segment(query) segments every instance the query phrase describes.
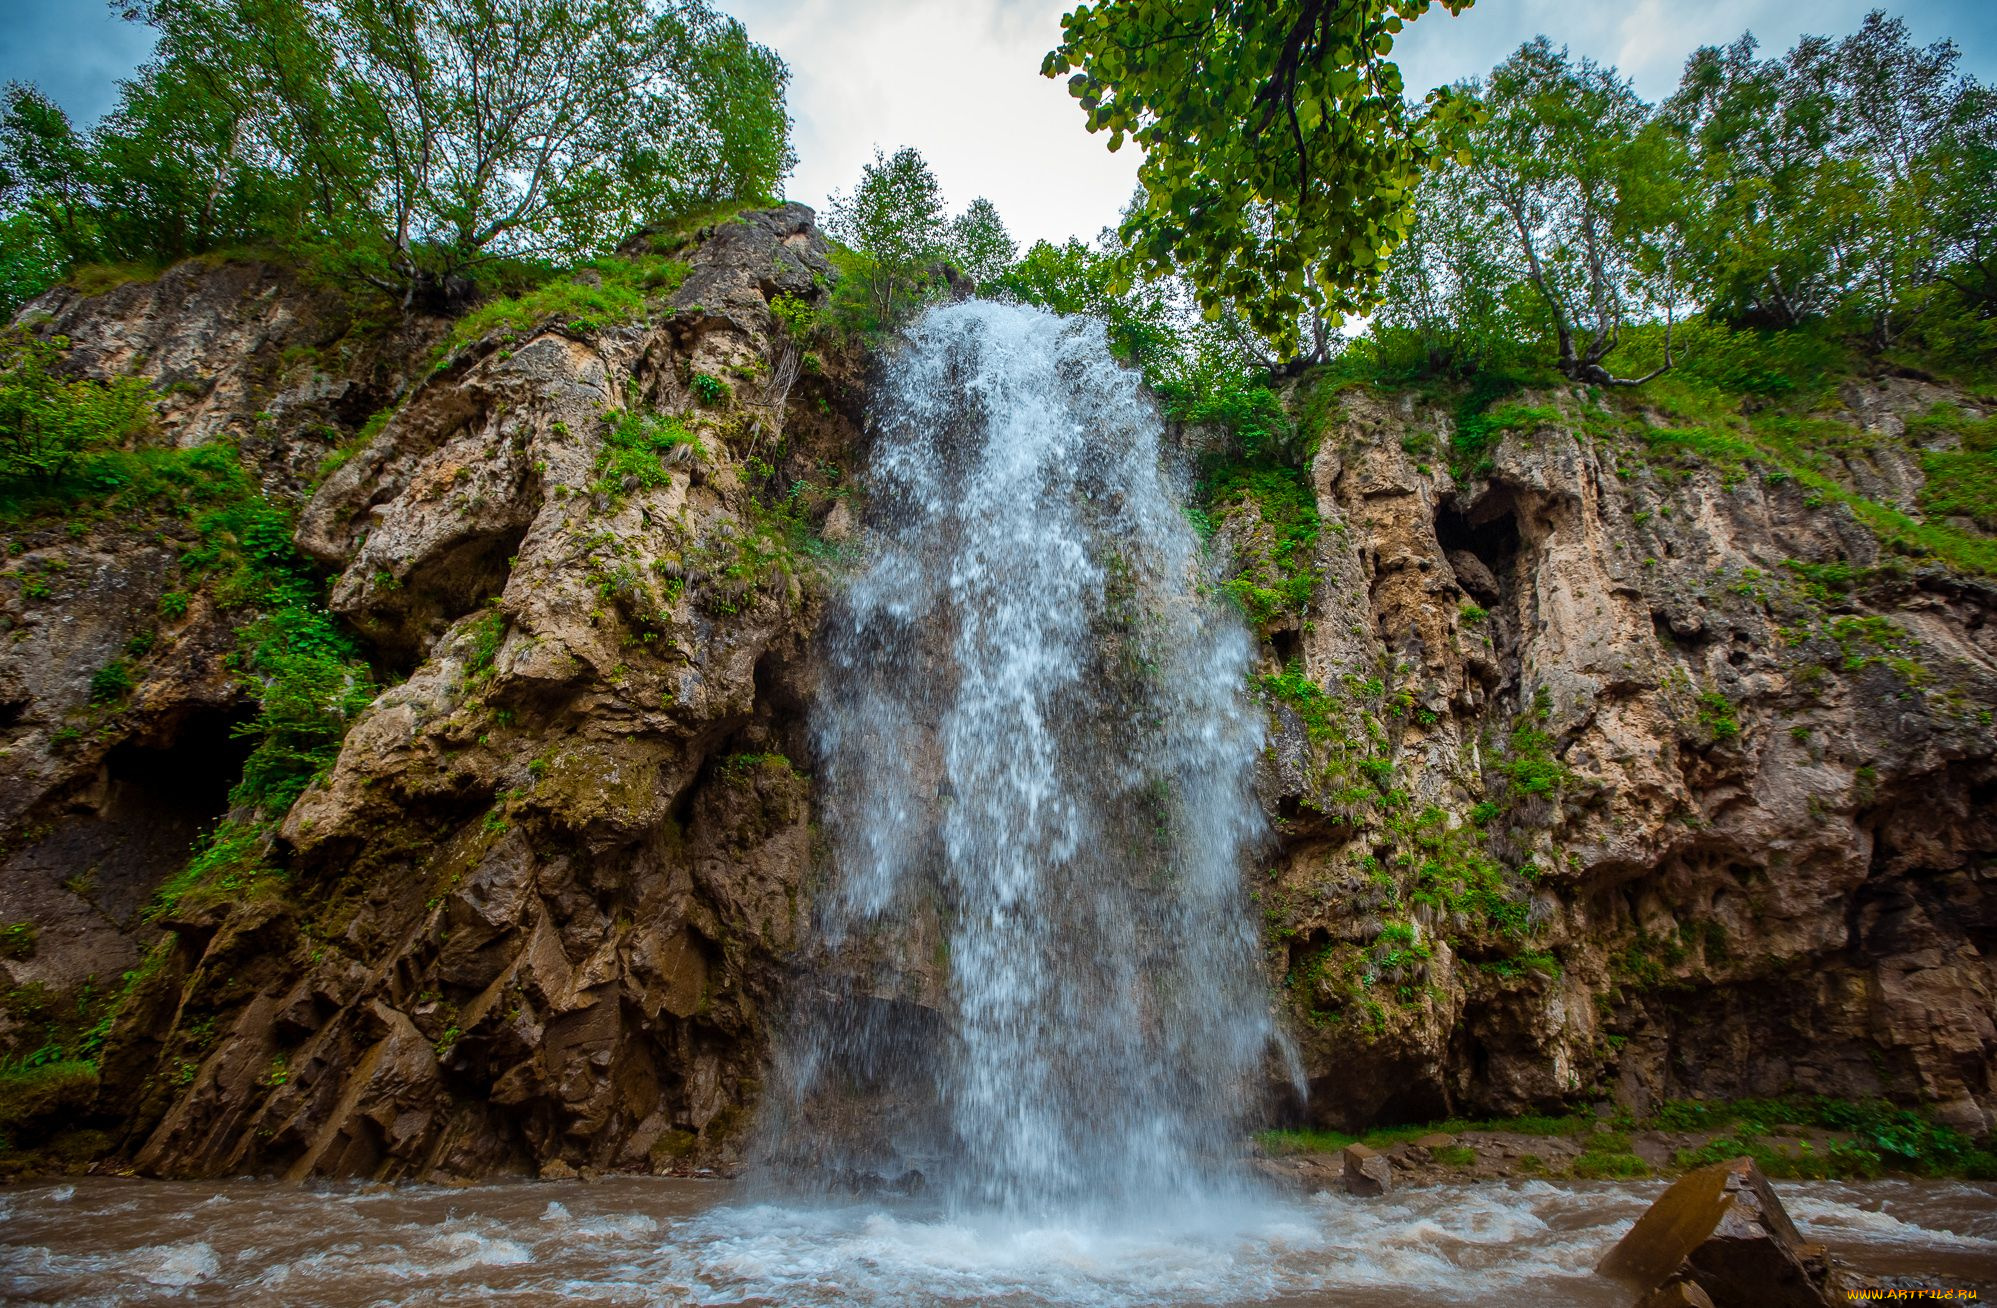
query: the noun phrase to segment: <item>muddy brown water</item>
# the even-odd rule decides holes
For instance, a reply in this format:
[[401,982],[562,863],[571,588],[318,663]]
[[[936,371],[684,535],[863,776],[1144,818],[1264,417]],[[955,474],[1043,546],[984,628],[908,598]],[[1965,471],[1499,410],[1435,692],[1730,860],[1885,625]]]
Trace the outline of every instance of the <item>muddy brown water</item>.
[[[94,1178],[0,1188],[0,1297],[10,1303],[375,1305],[756,1304],[1234,1304],[1404,1308],[1441,1303],[1621,1306],[1624,1300],[1589,1274],[1595,1260],[1661,1189],[1661,1184],[1498,1183],[1401,1192],[1380,1200],[1266,1198],[1109,1221],[972,1221],[918,1208],[804,1203],[717,1181],[622,1178],[595,1182],[303,1188],[256,1180],[180,1183]],[[1854,1266],[1906,1286],[1972,1286],[1997,1299],[1997,1185],[1882,1180],[1874,1183],[1785,1183],[1780,1190],[1807,1237],[1827,1244]]]

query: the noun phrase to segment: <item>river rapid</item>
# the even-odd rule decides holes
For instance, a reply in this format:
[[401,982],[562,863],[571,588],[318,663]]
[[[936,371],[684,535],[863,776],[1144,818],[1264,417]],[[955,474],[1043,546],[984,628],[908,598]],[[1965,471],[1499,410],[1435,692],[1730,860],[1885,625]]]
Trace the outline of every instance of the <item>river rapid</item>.
[[[949,1215],[932,1204],[804,1203],[733,1182],[636,1178],[480,1185],[304,1188],[256,1180],[186,1183],[90,1178],[0,1189],[0,1299],[10,1303],[378,1305],[522,1304],[743,1305],[1049,1305],[1214,1304],[1403,1308],[1439,1304],[1624,1306],[1624,1296],[1593,1278],[1590,1267],[1660,1191],[1662,1183],[1510,1183],[1405,1191],[1380,1199],[1255,1197],[1101,1223]],[[1997,1295],[1997,1185],[1946,1182],[1783,1183],[1782,1197],[1803,1230],[1863,1271],[1913,1285],[1973,1286]]]

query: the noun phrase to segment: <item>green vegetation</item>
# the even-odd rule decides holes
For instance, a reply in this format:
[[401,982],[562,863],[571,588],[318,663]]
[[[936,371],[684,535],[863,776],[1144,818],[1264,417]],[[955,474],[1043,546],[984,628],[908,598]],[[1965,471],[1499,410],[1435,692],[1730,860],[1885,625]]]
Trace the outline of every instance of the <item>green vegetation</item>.
[[[1753,37],[1694,52],[1673,97],[1647,106],[1615,69],[1573,57],[1543,36],[1527,43],[1467,91],[1482,111],[1468,124],[1464,152],[1423,177],[1413,192],[1414,224],[1386,272],[1387,297],[1373,327],[1380,358],[1414,371],[1469,377],[1536,362],[1571,380],[1606,386],[1652,381],[1704,354],[1709,378],[1735,394],[1797,395],[1796,351],[1782,334],[1824,323],[1877,351],[1915,348],[1972,372],[1987,373],[1997,286],[1989,253],[1997,228],[1997,118],[1989,89],[1959,74],[1953,45],[1914,46],[1903,23],[1876,12],[1844,40],[1807,38],[1782,59],[1760,60]],[[1751,333],[1714,350],[1708,323]],[[1820,348],[1811,371],[1821,380],[1830,361]]]
[[1958,444],[1954,450],[1925,450],[1920,457],[1925,480],[1918,503],[1924,515],[1932,517],[1959,517],[1969,519],[1980,531],[1997,534],[1997,418],[1971,419],[1957,410],[1940,408],[1923,417],[1909,420],[1907,434],[1917,445],[1926,445],[1941,436],[1952,436]]
[[1542,728],[1551,716],[1550,693],[1542,686],[1536,692],[1532,707],[1519,717],[1508,737],[1505,750],[1494,766],[1494,771],[1506,781],[1508,796],[1514,801],[1527,798],[1545,799],[1553,797],[1567,779],[1567,770],[1553,755],[1554,737]]
[[92,675],[89,686],[89,696],[92,702],[99,703],[115,702],[124,699],[136,686],[129,668],[124,659],[114,659]]
[[553,324],[578,334],[641,320],[683,283],[689,271],[686,264],[658,256],[608,256],[591,260],[569,276],[552,279],[518,295],[489,300],[457,319],[438,353],[439,360],[496,332],[502,341],[517,340],[534,329]]
[[1334,715],[1335,700],[1308,677],[1299,661],[1291,661],[1281,674],[1260,676],[1256,680],[1257,687],[1271,698],[1288,705],[1297,712],[1304,724],[1309,738],[1314,741],[1326,741],[1333,737],[1338,720]]
[[[352,719],[373,696],[373,676],[357,648],[321,604],[322,580],[293,547],[291,515],[267,501],[232,445],[216,442],[190,448],[165,447],[142,440],[147,423],[128,420],[122,400],[116,422],[100,422],[103,389],[80,383],[50,387],[45,380],[56,356],[35,349],[12,353],[0,378],[0,394],[33,392],[49,424],[78,434],[59,476],[13,468],[0,475],[0,521],[21,525],[60,518],[78,525],[100,520],[152,525],[186,542],[170,587],[158,602],[163,618],[184,617],[198,588],[236,622],[237,648],[230,660],[255,711],[235,731],[252,745],[230,799],[241,818],[219,829],[162,892],[163,900],[177,900],[190,885],[212,883],[235,892],[250,855],[312,779],[329,766]],[[151,651],[155,638],[137,640],[90,678],[92,713],[118,713],[138,682],[131,661]]]
[[500,276],[517,261],[571,263],[603,252],[641,226],[732,200],[770,198],[793,163],[783,99],[789,71],[774,53],[749,41],[741,25],[697,0],[661,7],[634,0],[524,0],[507,8],[504,22],[481,0],[446,0],[415,7],[342,0],[310,5],[243,0],[144,0],[124,8],[159,34],[155,56],[124,83],[119,105],[89,134],[77,134],[61,110],[32,87],[11,87],[0,120],[0,167],[7,220],[0,228],[0,312],[83,264],[135,265],[136,275],[202,251],[273,246],[304,255],[335,276],[441,305],[462,297],[465,275]]
[[[1409,225],[1405,196],[1426,164],[1453,151],[1474,107],[1448,90],[1433,92],[1419,109],[1404,104],[1400,71],[1386,58],[1405,22],[1427,10],[1429,0],[1369,0],[1351,4],[1187,5],[1171,0],[1106,0],[1076,7],[1063,18],[1063,42],[1043,63],[1047,77],[1067,75],[1092,132],[1107,131],[1112,152],[1131,138],[1146,155],[1139,168],[1140,194],[1120,233],[1136,268],[1153,276],[1182,272],[1206,314],[1239,313],[1259,332],[1293,354],[1306,316],[1333,318],[1369,307],[1371,288]],[[1239,88],[1233,94],[1188,94],[1188,88]],[[1469,0],[1442,0],[1444,8],[1458,13]]]
[[[1668,1100],[1654,1115],[1663,1129],[1723,1132],[1708,1144],[1681,1151],[1675,1161],[1684,1168],[1745,1154],[1753,1158],[1772,1177],[1868,1177],[1887,1171],[1997,1179],[1997,1155],[1977,1148],[1970,1139],[1917,1111],[1875,1100],[1849,1101],[1818,1097],[1705,1102]],[[1836,1133],[1822,1149],[1794,1138],[1798,1126]]]
[[1651,1166],[1632,1151],[1632,1143],[1627,1133],[1598,1127],[1583,1136],[1583,1153],[1572,1164],[1572,1174],[1581,1179],[1637,1179],[1651,1175]]
[[1249,463],[1224,465],[1210,469],[1200,497],[1209,514],[1225,515],[1249,508],[1264,534],[1252,532],[1237,540],[1236,573],[1222,588],[1237,601],[1252,624],[1266,625],[1282,614],[1302,615],[1322,579],[1315,560],[1320,524],[1313,492],[1303,469],[1258,460]]
[[843,328],[866,337],[896,329],[948,286],[938,269],[947,264],[981,281],[1002,276],[1017,249],[992,203],[980,197],[953,220],[945,217],[945,206],[936,176],[918,151],[904,146],[889,157],[876,148],[873,161],[864,165],[859,183],[849,194],[833,193],[825,229],[846,247],[838,257],[841,279],[835,288],[834,313]]
[[[1766,1174],[1780,1178],[1865,1178],[1890,1173],[1997,1180],[1997,1155],[1978,1148],[1970,1139],[1917,1111],[1880,1102],[1798,1097],[1728,1101],[1666,1101],[1645,1119],[1623,1114],[1606,1121],[1588,1115],[1445,1121],[1380,1128],[1357,1135],[1326,1131],[1266,1131],[1256,1137],[1262,1149],[1269,1154],[1332,1153],[1356,1141],[1381,1150],[1435,1133],[1455,1135],[1478,1132],[1569,1138],[1582,1147],[1568,1174],[1589,1179],[1635,1179],[1652,1175],[1654,1168],[1635,1152],[1632,1134],[1641,1131],[1708,1134],[1704,1142],[1677,1150],[1667,1171],[1684,1170],[1745,1155],[1753,1158]],[[1446,1147],[1430,1155],[1446,1165],[1463,1166],[1476,1161]]]
[[31,921],[18,921],[0,924],[0,957],[17,960],[33,957],[38,942],[39,928]]
[[150,395],[143,382],[125,377],[106,385],[86,380],[64,381],[56,371],[70,343],[63,337],[40,338],[22,326],[0,330],[0,495],[9,489],[34,490],[58,487],[70,479],[90,452],[118,448],[143,434],[151,420]]
[[1733,704],[1722,694],[1710,691],[1700,694],[1698,701],[1698,723],[1710,740],[1720,743],[1731,741],[1740,735],[1741,727],[1735,715]]
[[686,461],[704,459],[706,452],[699,438],[677,417],[633,411],[606,416],[603,444],[596,463],[595,491],[616,498],[625,493],[626,486],[650,488],[669,484],[672,468]]

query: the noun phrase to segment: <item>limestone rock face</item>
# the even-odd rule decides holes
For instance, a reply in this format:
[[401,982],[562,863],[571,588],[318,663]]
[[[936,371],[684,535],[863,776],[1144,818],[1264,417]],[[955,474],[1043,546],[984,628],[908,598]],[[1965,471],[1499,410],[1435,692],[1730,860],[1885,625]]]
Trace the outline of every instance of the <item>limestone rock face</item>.
[[[168,438],[185,446],[228,436],[271,501],[295,510],[295,544],[331,574],[330,607],[361,641],[383,687],[262,853],[279,875],[256,894],[211,894],[150,920],[141,910],[228,806],[251,702],[234,659],[240,620],[203,589],[163,606],[192,535],[106,520],[33,523],[9,535],[0,616],[0,919],[35,928],[0,952],[6,994],[120,996],[91,1075],[79,1066],[36,1119],[79,1113],[111,1133],[121,1158],[151,1173],[468,1177],[729,1165],[760,1091],[772,1018],[793,999],[822,852],[807,729],[820,595],[864,521],[846,477],[863,462],[864,359],[837,344],[794,341],[769,308],[779,295],[820,306],[834,272],[808,210],[786,205],[686,237],[644,232],[626,250],[684,261],[686,278],[645,320],[584,332],[559,321],[445,352],[446,320],[370,316],[268,264],[201,261],[91,297],[60,289],[29,308],[75,342],[70,367],[155,382]],[[1218,548],[1274,608],[1258,626],[1268,675],[1296,667],[1319,696],[1274,699],[1260,788],[1274,839],[1248,881],[1310,1096],[1292,1104],[1272,1068],[1277,1110],[1331,1128],[1694,1096],[1888,1095],[1982,1136],[1997,1112],[1997,586],[1894,558],[1849,506],[1790,479],[1663,456],[1603,430],[1585,392],[1527,396],[1537,424],[1507,433],[1469,481],[1445,470],[1451,412],[1358,387],[1341,392],[1307,478],[1321,521],[1308,604],[1286,608],[1275,527],[1246,512],[1223,515]],[[1891,377],[1850,384],[1839,401],[1854,438],[1835,473],[1883,503],[1917,508],[1922,474],[1905,419],[1960,394]],[[676,434],[634,471],[605,452],[627,421]],[[135,684],[114,707],[93,699],[96,674],[122,657]],[[40,1027],[0,1016],[0,1051],[34,1049]]]
[[[190,843],[221,814],[244,751],[230,733],[250,707],[230,661],[236,650],[234,623],[208,591],[192,586],[182,609],[162,600],[178,587],[175,562],[198,541],[187,522],[156,532],[107,514],[84,514],[71,521],[33,518],[6,534],[5,578],[0,580],[0,921],[36,924],[36,946],[24,956],[0,958],[0,988],[67,996],[89,988],[101,997],[159,936],[140,914],[155,886],[186,863]],[[85,377],[140,376],[155,389],[158,428],[166,442],[185,448],[219,440],[234,448],[266,496],[281,505],[297,502],[323,458],[404,392],[445,323],[422,317],[379,320],[278,266],[252,259],[188,260],[151,281],[132,281],[95,296],[58,286],[25,308],[20,318],[71,342],[66,366]],[[93,689],[93,678],[113,664],[128,667],[133,689],[115,704]],[[0,1042],[16,1035],[0,1013]]]
[[[1362,388],[1341,391],[1312,466],[1322,579],[1299,625],[1265,624],[1265,672],[1293,664],[1325,693],[1310,702],[1271,696],[1272,738],[1262,792],[1276,820],[1276,852],[1256,884],[1275,987],[1294,1016],[1311,1094],[1298,1113],[1325,1127],[1517,1112],[1610,1097],[1639,1112],[1669,1097],[1817,1094],[1926,1101],[1972,1136],[1989,1131],[1997,1104],[1997,935],[1997,586],[1890,556],[1850,508],[1788,479],[1674,459],[1603,421],[1585,391],[1526,397],[1546,419],[1503,436],[1474,480],[1457,482],[1443,464],[1452,414]],[[1980,408],[1934,385],[1889,379],[1847,387],[1850,461],[1920,479],[1903,420],[1944,401]],[[1256,513],[1241,509],[1221,524],[1221,539],[1253,556]]]
[[[387,421],[298,507],[297,544],[335,572],[330,606],[359,632],[392,681],[353,725],[335,764],[289,811],[270,856],[285,867],[283,893],[171,912],[151,928],[132,922],[125,966],[163,929],[105,1044],[98,1101],[136,1167],[151,1174],[405,1177],[673,1169],[728,1160],[759,1086],[766,1029],[781,996],[782,958],[796,946],[816,849],[802,711],[810,690],[809,647],[825,573],[811,543],[857,446],[859,360],[827,345],[809,360],[767,306],[778,293],[820,303],[832,272],[809,209],[791,205],[650,248],[688,264],[684,282],[647,320],[580,335],[559,323],[462,347],[426,376],[437,331],[408,351],[412,380]],[[622,421],[674,432],[635,473],[604,454]],[[210,647],[214,702],[238,712],[242,693],[221,659],[233,642],[219,623]],[[69,683],[125,633],[110,616],[80,636]],[[136,555],[97,568],[102,587],[144,591],[151,572]],[[169,342],[208,332],[223,352],[232,330],[205,319],[152,333]],[[98,606],[113,614],[147,613],[155,594]],[[205,797],[205,822],[220,814],[226,781]],[[99,342],[139,333],[122,319]],[[137,697],[168,693],[151,675]],[[142,903],[161,870],[128,896]]]

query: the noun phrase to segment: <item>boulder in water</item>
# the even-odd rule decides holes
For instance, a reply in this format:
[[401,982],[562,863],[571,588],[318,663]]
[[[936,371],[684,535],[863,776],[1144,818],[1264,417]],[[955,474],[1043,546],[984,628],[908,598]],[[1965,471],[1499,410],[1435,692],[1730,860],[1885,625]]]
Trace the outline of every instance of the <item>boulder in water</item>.
[[1676,1278],[1656,1288],[1639,1301],[1636,1308],[1716,1308],[1711,1297],[1696,1283],[1682,1278]]
[[1765,1177],[1751,1159],[1743,1157],[1696,1170],[1679,1179],[1646,1211],[1596,1268],[1598,1273],[1631,1284],[1646,1294],[1643,1305],[1698,1304],[1688,1288],[1669,1298],[1674,1282],[1698,1289],[1714,1308],[1828,1308],[1822,1259],[1813,1257]]
[[1346,1147],[1341,1154],[1344,1186],[1349,1193],[1362,1197],[1373,1197],[1385,1194],[1392,1189],[1391,1167],[1387,1158],[1363,1144],[1355,1144]]

